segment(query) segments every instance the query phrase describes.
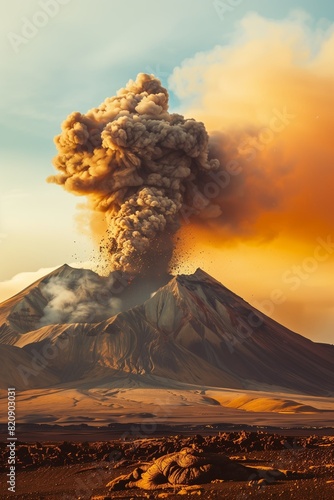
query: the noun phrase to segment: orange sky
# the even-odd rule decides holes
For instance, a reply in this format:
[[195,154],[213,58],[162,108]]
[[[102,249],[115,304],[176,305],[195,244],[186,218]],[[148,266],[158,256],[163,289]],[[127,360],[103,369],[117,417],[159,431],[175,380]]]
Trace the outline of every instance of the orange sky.
[[[241,21],[239,35],[232,45],[214,48],[211,52],[199,54],[175,70],[171,82],[174,91],[188,102],[188,110],[184,113],[204,122],[212,135],[213,151],[227,167],[227,176],[214,195],[208,190],[210,201],[221,208],[221,216],[212,219],[196,217],[195,226],[182,229],[188,240],[188,250],[225,284],[279,321],[305,335],[312,334],[314,339],[326,337],[328,342],[333,341],[334,304],[331,300],[334,290],[332,277],[334,269],[334,195],[334,142],[332,136],[334,128],[334,71],[332,62],[334,50],[334,33],[322,38],[315,33],[311,35],[302,22],[275,22],[251,15]],[[274,290],[279,290],[283,298],[277,303],[270,298]],[[325,242],[319,251],[319,239]]]

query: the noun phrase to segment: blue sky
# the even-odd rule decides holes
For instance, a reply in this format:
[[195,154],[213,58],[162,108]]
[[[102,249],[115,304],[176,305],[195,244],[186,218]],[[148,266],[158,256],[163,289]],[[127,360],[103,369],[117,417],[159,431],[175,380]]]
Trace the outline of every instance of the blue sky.
[[[155,73],[167,87],[168,80],[174,69],[199,52],[212,50],[216,45],[227,45],[235,34],[235,28],[239,21],[251,11],[272,19],[284,19],[294,10],[304,10],[310,29],[326,30],[334,20],[334,5],[331,1],[292,0],[240,0],[215,1],[207,0],[170,0],[166,2],[154,0],[96,0],[26,0],[13,0],[2,4],[0,56],[1,60],[0,131],[1,143],[0,241],[1,257],[0,281],[7,280],[18,273],[88,259],[92,248],[89,239],[77,232],[75,223],[76,205],[80,200],[45,182],[46,177],[53,173],[52,158],[56,153],[52,138],[59,133],[61,121],[73,110],[85,112],[113,94],[139,72]],[[171,92],[171,107],[181,111],[183,104]]]

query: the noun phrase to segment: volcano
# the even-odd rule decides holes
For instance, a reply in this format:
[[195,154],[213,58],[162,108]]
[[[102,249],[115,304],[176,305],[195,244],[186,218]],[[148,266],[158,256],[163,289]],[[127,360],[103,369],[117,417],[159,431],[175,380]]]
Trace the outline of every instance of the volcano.
[[334,383],[334,346],[314,342],[289,330],[263,314],[200,269],[191,275],[165,276],[149,279],[117,274],[102,278],[90,270],[76,269],[64,265],[0,305],[0,350],[4,361],[0,367],[2,388],[15,385],[22,395],[37,397],[49,394],[62,393],[78,403],[88,396],[113,409],[123,408],[120,393],[127,390],[133,391],[134,403],[141,398],[135,391],[152,390],[152,405],[159,391],[170,391],[172,398],[175,391],[188,390],[201,400],[201,404],[219,405],[224,399],[211,397],[219,387],[239,395],[255,391],[276,394],[294,394],[332,398]]

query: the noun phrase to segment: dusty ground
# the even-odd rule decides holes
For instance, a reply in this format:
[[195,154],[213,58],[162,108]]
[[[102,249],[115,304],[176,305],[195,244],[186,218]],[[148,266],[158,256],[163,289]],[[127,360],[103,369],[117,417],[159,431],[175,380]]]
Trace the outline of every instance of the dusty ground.
[[[226,454],[242,464],[259,468],[271,467],[285,471],[289,471],[287,480],[259,484],[250,477],[249,481],[225,482],[219,481],[185,490],[180,494],[181,487],[147,492],[139,490],[130,490],[114,492],[108,497],[112,499],[149,499],[168,498],[172,500],[183,498],[229,499],[238,500],[250,498],[269,499],[305,499],[334,500],[334,436],[285,436],[260,432],[235,431],[227,433],[223,432],[207,436],[171,436],[101,442],[69,443],[17,443],[17,463],[16,494],[8,493],[3,479],[0,491],[1,499],[65,500],[90,499],[99,494],[103,499],[109,495],[105,486],[112,478],[131,472],[137,464],[190,445],[199,446],[203,449]],[[1,477],[7,469],[5,445],[1,446]]]
[[[76,387],[39,389],[17,392],[16,402],[20,410],[16,420],[20,425],[39,424],[59,425],[84,424],[98,427],[121,422],[135,423],[140,422],[159,424],[180,424],[184,426],[190,422],[194,424],[212,424],[219,422],[234,424],[258,426],[270,426],[286,428],[307,427],[334,427],[334,398],[313,396],[280,392],[279,388],[269,388],[266,392],[263,387],[255,386],[253,390],[243,390],[212,388],[172,382],[175,387],[170,388],[170,381],[164,380],[165,386],[156,380],[152,376],[148,380],[149,387],[141,387],[137,377],[111,382],[109,376],[100,387],[96,387],[97,382],[93,380],[88,382],[84,379]],[[0,391],[0,422],[7,422],[7,391]],[[125,385],[120,389],[117,384]],[[28,435],[23,431],[22,436]]]

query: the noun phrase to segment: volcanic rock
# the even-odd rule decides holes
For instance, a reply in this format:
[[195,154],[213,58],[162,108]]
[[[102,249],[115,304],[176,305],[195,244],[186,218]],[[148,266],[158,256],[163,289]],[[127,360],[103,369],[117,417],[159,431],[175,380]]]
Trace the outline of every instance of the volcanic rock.
[[[235,461],[233,461],[224,455],[213,453],[208,453],[192,448],[184,448],[179,452],[170,454],[161,457],[149,464],[138,467],[130,474],[121,476],[107,484],[111,491],[120,490],[131,488],[139,488],[147,490],[152,490],[168,486],[185,485],[204,484],[216,479],[240,481],[245,481],[256,478],[261,479],[260,472],[256,469],[244,466]],[[273,470],[271,475],[271,471],[266,471],[267,476],[277,479],[285,479],[285,474],[279,471]]]

